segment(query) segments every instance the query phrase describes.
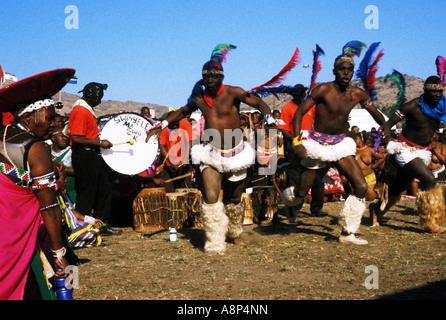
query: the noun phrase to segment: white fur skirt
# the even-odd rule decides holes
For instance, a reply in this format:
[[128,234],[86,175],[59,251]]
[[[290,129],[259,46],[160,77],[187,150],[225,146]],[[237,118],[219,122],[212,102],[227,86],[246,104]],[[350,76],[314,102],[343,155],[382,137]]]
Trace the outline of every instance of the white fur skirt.
[[432,154],[430,150],[419,148],[414,147],[410,146],[403,142],[395,141],[397,140],[391,140],[387,146],[387,150],[388,154],[394,155],[396,161],[401,167],[408,163],[416,158],[420,158],[427,167],[431,160]]
[[301,142],[305,148],[307,153],[307,157],[309,158],[326,162],[335,162],[341,159],[350,155],[354,156],[356,152],[356,144],[353,139],[349,137],[345,137],[342,141],[336,144],[332,145],[326,144],[322,144],[316,141],[309,138]]
[[191,153],[192,163],[195,165],[204,165],[212,167],[221,173],[235,172],[246,169],[255,163],[256,155],[256,151],[250,143],[244,141],[243,150],[234,155],[222,155],[222,153],[207,144],[194,145],[191,149]]

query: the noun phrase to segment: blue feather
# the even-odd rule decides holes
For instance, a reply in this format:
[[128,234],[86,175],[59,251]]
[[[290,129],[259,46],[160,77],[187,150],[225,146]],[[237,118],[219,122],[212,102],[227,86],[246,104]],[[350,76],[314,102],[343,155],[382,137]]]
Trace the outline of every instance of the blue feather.
[[237,46],[227,43],[222,43],[224,44],[220,44],[216,45],[212,52],[210,60],[216,60],[221,64],[224,62],[226,62],[226,58],[230,50],[237,48],[235,47]]
[[356,54],[359,58],[363,47],[368,47],[363,42],[355,40],[352,41],[350,41],[344,45],[342,52],[343,57],[344,56],[348,56],[352,57]]
[[307,88],[303,87],[304,86],[296,88],[293,86],[289,86],[281,85],[277,87],[272,87],[262,88],[251,92],[251,93],[256,94],[257,94],[262,98],[263,98],[272,94],[273,95],[278,99],[279,99],[279,95],[286,94],[293,96],[293,98],[300,97],[304,92]]
[[376,50],[380,43],[381,42],[375,42],[371,44],[360,64],[356,73],[356,75],[362,82],[364,86],[365,87],[366,87],[366,83],[369,70],[372,59],[373,54]]
[[313,88],[315,84],[317,75],[320,70],[321,66],[320,67],[319,56],[321,55],[325,55],[324,51],[316,44],[316,49],[317,50],[313,51],[313,60],[312,75],[310,84],[310,92]]

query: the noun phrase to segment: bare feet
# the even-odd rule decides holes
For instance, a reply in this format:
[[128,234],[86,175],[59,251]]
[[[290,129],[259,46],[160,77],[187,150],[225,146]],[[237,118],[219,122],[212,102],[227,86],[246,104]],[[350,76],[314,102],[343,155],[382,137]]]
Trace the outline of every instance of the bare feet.
[[371,221],[371,226],[374,227],[380,226],[380,223],[382,223],[382,214],[379,213],[380,210],[376,208],[376,203],[371,203],[369,206],[369,210]]

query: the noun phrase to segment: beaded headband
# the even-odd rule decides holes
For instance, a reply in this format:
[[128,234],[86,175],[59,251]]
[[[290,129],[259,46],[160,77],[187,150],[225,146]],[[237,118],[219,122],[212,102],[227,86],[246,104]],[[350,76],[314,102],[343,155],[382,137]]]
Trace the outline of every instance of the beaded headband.
[[41,109],[45,109],[51,106],[54,106],[55,104],[54,100],[52,99],[44,99],[42,100],[38,100],[31,104],[19,109],[17,116],[20,117],[26,113],[27,112],[31,112],[36,111]]
[[202,70],[202,75],[212,75],[214,74],[219,75],[223,75],[223,71],[221,70],[211,69],[209,70]]
[[341,57],[336,60],[335,61],[334,66],[335,68],[339,65],[345,62],[352,64],[354,66],[355,66],[355,62],[354,61],[351,57],[345,56],[346,57]]
[[439,84],[428,83],[430,84],[425,84],[424,87],[425,90],[436,91],[443,91],[445,88],[442,84],[438,83]]

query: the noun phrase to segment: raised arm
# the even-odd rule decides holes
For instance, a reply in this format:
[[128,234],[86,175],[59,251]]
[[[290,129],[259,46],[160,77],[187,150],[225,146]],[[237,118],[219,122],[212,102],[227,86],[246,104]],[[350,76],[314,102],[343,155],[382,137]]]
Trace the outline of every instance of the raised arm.
[[368,94],[365,91],[361,90],[361,97],[360,104],[362,108],[366,109],[373,118],[378,124],[382,128],[386,122],[386,121],[382,113],[378,110],[374,104],[369,98]]
[[161,121],[159,121],[152,126],[147,132],[146,143],[148,142],[151,137],[151,136],[155,135],[159,136],[160,135],[162,130],[166,128],[169,124],[181,120],[192,113],[192,107],[188,105],[186,105],[176,110],[169,115],[165,120]]
[[301,131],[301,124],[303,116],[314,106],[316,99],[313,95],[313,92],[303,103],[302,105],[298,107],[294,115],[293,120],[293,125],[294,137],[300,136],[299,135]]
[[264,116],[267,115],[271,115],[271,110],[267,104],[261,99],[257,96],[249,93],[240,88],[236,87],[233,88],[238,91],[237,92],[237,97],[238,95],[240,101],[260,111]]
[[398,123],[409,113],[412,108],[416,107],[418,103],[416,99],[413,100],[408,102],[404,104],[397,110],[393,113],[393,114],[384,125],[379,128],[379,130],[383,129],[384,133],[384,137],[390,136],[390,131],[392,127]]

